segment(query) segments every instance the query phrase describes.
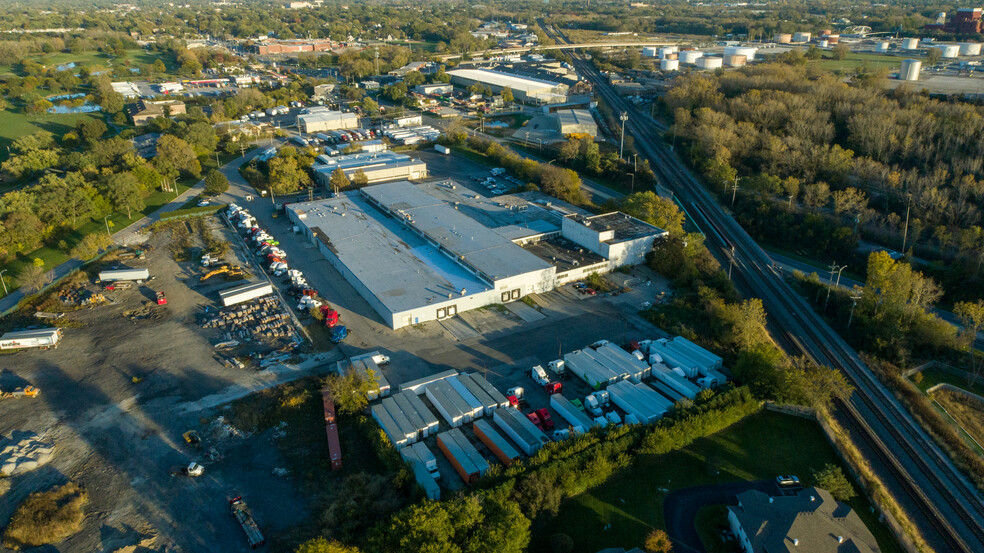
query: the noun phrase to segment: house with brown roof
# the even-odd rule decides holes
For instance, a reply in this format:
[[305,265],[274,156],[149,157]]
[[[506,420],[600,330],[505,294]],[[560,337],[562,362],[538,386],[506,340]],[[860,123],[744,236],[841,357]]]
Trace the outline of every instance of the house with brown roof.
[[127,111],[133,122],[136,126],[146,125],[152,119],[159,117],[180,115],[186,113],[184,102],[177,100],[153,101],[139,100],[137,103],[129,105]]

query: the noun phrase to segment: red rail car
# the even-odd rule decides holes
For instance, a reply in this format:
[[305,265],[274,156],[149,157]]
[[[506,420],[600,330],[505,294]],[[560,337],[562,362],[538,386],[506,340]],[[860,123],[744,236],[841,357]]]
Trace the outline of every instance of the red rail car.
[[338,470],[342,468],[340,445],[336,420],[336,416],[334,403],[329,391],[326,388],[322,393],[324,409],[327,439],[329,448],[332,470]]

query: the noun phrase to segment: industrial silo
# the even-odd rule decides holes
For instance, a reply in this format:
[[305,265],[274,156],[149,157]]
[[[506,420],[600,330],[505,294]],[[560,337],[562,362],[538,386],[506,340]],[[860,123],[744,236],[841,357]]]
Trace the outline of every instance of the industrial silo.
[[921,61],[913,59],[905,59],[902,63],[899,75],[899,80],[910,81],[918,81],[921,68]]
[[723,66],[723,59],[718,57],[701,57],[696,60],[696,65],[698,69],[707,70],[722,68]]
[[919,48],[919,39],[915,38],[903,38],[901,45],[901,50],[915,50]]
[[741,56],[745,57],[746,61],[753,61],[758,48],[750,47],[724,47],[724,57],[732,55]]
[[881,41],[876,44],[875,49],[876,53],[887,53],[889,49],[889,42],[885,41]]
[[666,71],[675,71],[679,70],[679,60],[673,59],[663,59],[660,63],[660,69]]
[[963,42],[959,44],[959,54],[962,56],[979,56],[981,53],[981,49],[982,45],[980,43],[970,42]]
[[703,52],[695,50],[687,50],[679,52],[679,59],[680,63],[685,64],[695,64],[697,60],[703,56]]

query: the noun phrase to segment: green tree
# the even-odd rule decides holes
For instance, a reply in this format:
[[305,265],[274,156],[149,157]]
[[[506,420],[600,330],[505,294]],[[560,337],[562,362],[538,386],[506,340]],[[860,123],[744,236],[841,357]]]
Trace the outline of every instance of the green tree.
[[337,192],[350,186],[351,182],[344,172],[341,168],[337,168],[331,174],[329,182],[331,188],[333,192]]
[[672,200],[663,198],[650,191],[631,194],[622,199],[619,208],[623,212],[667,231],[673,235],[683,235],[683,229],[684,215]]
[[571,537],[564,533],[556,533],[550,536],[550,547],[552,553],[570,553],[573,549],[574,543]]
[[17,281],[19,285],[29,292],[34,292],[42,290],[45,286],[53,280],[53,272],[47,270],[41,265],[32,264],[24,267],[18,275]]
[[125,106],[125,97],[121,94],[111,90],[102,95],[100,102],[100,106],[103,112],[113,114],[122,112]]
[[653,529],[646,537],[643,544],[643,548],[649,553],[671,553],[673,549],[672,543],[666,531],[661,529]]
[[501,95],[503,102],[507,104],[511,104],[514,100],[514,95],[512,89],[507,86],[501,90]]
[[368,403],[368,395],[374,384],[375,376],[373,371],[369,371],[369,378],[365,378],[356,371],[350,371],[344,375],[331,375],[325,378],[325,387],[329,392],[334,401],[340,415],[360,413]]
[[310,186],[312,181],[307,171],[299,164],[299,159],[295,156],[282,155],[278,154],[268,162],[269,174],[269,184],[274,194],[286,194],[294,192],[303,187]]
[[174,135],[166,134],[159,139],[157,145],[157,155],[154,159],[155,165],[160,173],[174,177],[179,173],[185,173],[197,178],[201,172],[201,166],[193,149],[187,142]]
[[822,469],[813,471],[813,482],[816,487],[827,490],[833,496],[835,500],[845,502],[855,497],[856,493],[851,483],[844,473],[841,467],[831,463],[827,463]]
[[220,171],[216,169],[209,170],[204,179],[204,194],[211,196],[216,196],[226,192],[229,188],[229,182],[226,176]]
[[832,50],[832,55],[835,60],[845,60],[850,52],[850,46],[842,43],[843,44],[837,44]]
[[942,50],[939,48],[931,48],[927,50],[926,57],[926,67],[931,67],[937,64],[941,61],[942,57]]
[[361,104],[363,111],[369,114],[376,114],[379,110],[379,106],[377,102],[371,98],[366,98],[362,100]]
[[323,537],[319,537],[310,540],[300,545],[295,549],[295,553],[359,553],[358,548],[346,545],[334,540],[330,541]]
[[359,168],[353,175],[351,179],[351,185],[356,188],[360,188],[366,186],[369,182],[367,174],[365,173],[363,169]]
[[88,118],[85,118],[78,121],[76,128],[78,136],[86,143],[92,143],[97,141],[107,132],[108,128],[101,120]]
[[85,235],[69,252],[72,257],[81,261],[87,261],[95,257],[99,252],[108,248],[112,245],[112,238],[108,235],[102,232],[96,232]]
[[425,78],[421,72],[417,71],[409,71],[405,76],[403,81],[407,87],[411,87],[419,85],[425,83]]
[[127,219],[131,219],[132,211],[143,209],[145,205],[142,193],[143,191],[140,182],[131,173],[118,173],[113,175],[107,180],[108,198],[112,203],[114,209],[121,210],[125,210],[127,214]]

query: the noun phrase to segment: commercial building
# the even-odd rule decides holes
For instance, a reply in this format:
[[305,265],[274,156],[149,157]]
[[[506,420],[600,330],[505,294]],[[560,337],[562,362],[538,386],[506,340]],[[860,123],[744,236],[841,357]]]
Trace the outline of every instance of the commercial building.
[[431,84],[422,84],[414,87],[414,92],[425,95],[439,95],[450,94],[453,90],[453,85],[441,83],[435,83]]
[[138,126],[146,125],[151,120],[158,117],[181,115],[186,113],[184,102],[176,100],[158,101],[152,101],[141,100],[129,106],[127,111],[133,123]]
[[728,522],[744,553],[769,553],[793,551],[807,553],[832,553],[849,551],[855,553],[878,553],[880,549],[874,537],[857,514],[848,506],[833,499],[828,491],[818,488],[807,488],[792,496],[771,497],[757,490],[746,491],[737,496],[738,506],[728,506]]
[[[392,329],[452,317],[463,311],[518,300],[529,294],[545,292],[594,272],[603,273],[625,264],[640,264],[664,231],[621,213],[594,215],[537,192],[491,198],[477,196],[449,181],[416,185],[406,182],[390,182],[343,193],[331,199],[287,205],[288,216]],[[331,170],[318,172],[329,179]]]
[[598,132],[597,126],[590,111],[583,109],[571,109],[567,110],[558,110],[555,114],[560,133],[564,135],[585,135],[593,138],[597,136]]
[[459,69],[448,72],[453,84],[464,87],[469,87],[475,84],[488,85],[494,93],[500,93],[505,88],[510,88],[517,101],[538,105],[543,104],[561,103],[566,101],[569,87],[563,84],[537,79],[523,77],[486,69]]
[[302,133],[309,134],[334,130],[359,128],[359,119],[357,114],[331,110],[323,108],[309,108],[308,113],[297,115],[297,124],[299,129]]
[[247,47],[250,52],[261,55],[290,53],[307,52],[330,51],[334,44],[329,40],[268,40],[253,44]]
[[331,173],[340,168],[350,180],[357,172],[362,171],[368,179],[368,183],[372,184],[388,181],[406,179],[419,179],[427,177],[427,167],[423,161],[412,158],[405,154],[386,150],[377,152],[363,152],[327,158],[319,158],[322,163],[312,166],[316,181],[326,187],[330,187]]
[[403,67],[392,70],[388,73],[389,76],[404,77],[409,73],[415,71],[419,72],[423,74],[428,74],[436,72],[437,68],[436,64],[433,62],[415,61],[409,63]]
[[958,9],[954,17],[942,24],[936,23],[923,26],[928,30],[938,30],[948,33],[965,35],[970,34],[980,34],[984,28],[984,20],[982,20],[982,8],[965,8],[963,9]]

